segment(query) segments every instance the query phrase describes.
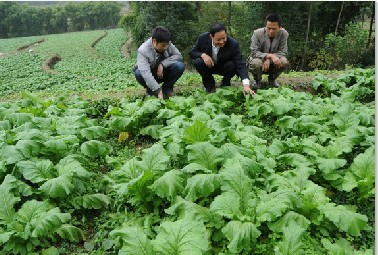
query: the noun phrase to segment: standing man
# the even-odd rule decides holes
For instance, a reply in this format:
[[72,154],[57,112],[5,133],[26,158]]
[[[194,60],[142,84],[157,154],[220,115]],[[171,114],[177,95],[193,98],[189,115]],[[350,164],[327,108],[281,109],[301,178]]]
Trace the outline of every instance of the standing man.
[[247,61],[251,72],[253,74],[254,78],[253,88],[260,88],[261,86],[262,74],[268,74],[269,85],[275,87],[280,87],[276,80],[279,75],[288,67],[289,63],[286,56],[288,50],[287,41],[289,34],[282,26],[282,19],[280,15],[276,14],[267,14],[265,21],[265,27],[254,30],[251,40],[251,53]]
[[223,76],[221,87],[226,86],[230,86],[230,81],[233,76],[237,75],[241,78],[243,85],[243,94],[248,93],[254,96],[254,92],[250,87],[250,82],[246,66],[241,54],[239,44],[235,39],[227,35],[226,27],[222,24],[215,24],[210,27],[210,32],[206,32],[199,35],[195,46],[191,49],[190,54],[191,59],[194,61],[194,66],[201,76],[203,84],[207,92],[214,92],[216,88],[213,74],[217,74]]
[[[168,98],[173,95],[173,88],[174,84],[182,75],[185,69],[182,56],[178,49],[171,43],[171,34],[168,29],[161,27],[156,27],[152,33],[152,37],[147,40],[138,48],[137,57],[137,63],[133,70],[136,80],[145,88],[148,95],[154,95],[161,99]],[[160,87],[159,83],[163,83],[161,87]]]

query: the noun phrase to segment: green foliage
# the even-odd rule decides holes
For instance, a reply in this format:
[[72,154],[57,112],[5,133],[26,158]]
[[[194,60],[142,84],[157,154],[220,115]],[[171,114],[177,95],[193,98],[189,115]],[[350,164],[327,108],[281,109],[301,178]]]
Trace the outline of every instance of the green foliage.
[[163,26],[169,29],[172,34],[172,42],[179,48],[185,60],[187,58],[189,50],[196,38],[198,34],[191,32],[197,20],[196,13],[196,4],[189,2],[134,2],[132,5],[132,13],[122,19],[120,23],[126,31],[130,31],[135,41],[135,44],[139,46],[141,44],[148,38],[151,37],[152,30],[157,26]]
[[116,25],[118,21],[121,8],[120,4],[116,2],[84,2],[82,3],[68,3],[63,6],[60,5],[44,7],[41,8],[25,4],[13,3],[0,3],[0,10],[3,18],[0,23],[0,27],[5,29],[0,29],[0,38],[4,38],[25,36],[40,35],[65,32],[70,31],[81,31],[85,29],[98,29]]
[[[374,70],[351,70],[335,79],[339,89],[316,95],[294,91],[285,87],[263,90],[247,100],[240,97],[240,88],[233,87],[218,89],[216,93],[207,95],[200,90],[187,97],[174,97],[163,101],[156,98],[111,101],[106,113],[99,114],[92,104],[80,98],[43,100],[30,94],[19,102],[0,102],[0,122],[3,128],[0,133],[0,252],[5,254],[58,253],[183,254],[299,254],[353,254],[372,253],[374,241],[374,176],[375,114],[374,101],[365,102],[374,90]],[[119,132],[126,132],[133,138],[119,141]],[[325,90],[326,81],[319,79],[313,85]],[[372,90],[361,97],[356,92],[358,87]],[[69,243],[81,241],[85,238],[84,249]]]
[[[325,39],[325,43],[324,48],[321,48],[314,59],[310,62],[309,66],[315,69],[331,70],[336,69],[338,70],[343,69],[347,66],[356,66],[363,62],[363,57],[368,53],[372,54],[373,50],[370,48],[366,48],[366,44],[368,40],[368,31],[363,29],[361,23],[350,23],[346,25],[346,26],[344,35],[339,35],[332,33],[327,35]],[[349,47],[345,47],[346,44]]]

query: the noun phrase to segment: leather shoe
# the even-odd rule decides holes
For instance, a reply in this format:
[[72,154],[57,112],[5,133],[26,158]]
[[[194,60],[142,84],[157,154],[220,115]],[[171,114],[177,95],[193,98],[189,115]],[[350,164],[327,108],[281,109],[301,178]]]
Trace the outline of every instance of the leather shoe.
[[278,82],[274,79],[275,80],[270,80],[269,82],[270,86],[278,88],[280,86]]
[[220,82],[220,87],[232,86],[231,85],[230,80],[226,81],[222,79],[221,84]]
[[167,90],[169,91],[164,91],[163,94],[165,99],[167,99],[173,96],[174,96],[174,92],[171,90]]
[[216,89],[216,87],[212,87],[214,88],[205,88],[205,91],[208,93],[215,93]]
[[255,90],[260,89],[262,86],[261,81],[257,81],[255,79],[252,85],[252,89]]

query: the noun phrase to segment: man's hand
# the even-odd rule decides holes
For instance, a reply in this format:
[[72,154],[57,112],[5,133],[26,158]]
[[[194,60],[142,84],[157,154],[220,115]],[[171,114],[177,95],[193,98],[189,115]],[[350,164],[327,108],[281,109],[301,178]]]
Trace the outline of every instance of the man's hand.
[[157,96],[159,99],[164,99],[163,91],[161,89]]
[[202,56],[201,57],[204,61],[205,65],[209,68],[213,67],[214,66],[214,62],[210,56],[205,53],[204,53],[200,55]]
[[263,63],[262,70],[263,72],[267,72],[269,69],[271,61],[270,59],[266,59]]
[[272,58],[271,58],[274,64],[277,68],[281,68],[282,67],[282,63],[279,57],[278,57],[274,55],[272,55]]
[[162,64],[159,64],[157,70],[157,74],[158,78],[162,79],[163,77],[163,70],[164,68]]
[[252,96],[256,95],[255,94],[255,92],[251,89],[249,85],[243,85],[243,93],[245,97],[248,93],[249,94]]

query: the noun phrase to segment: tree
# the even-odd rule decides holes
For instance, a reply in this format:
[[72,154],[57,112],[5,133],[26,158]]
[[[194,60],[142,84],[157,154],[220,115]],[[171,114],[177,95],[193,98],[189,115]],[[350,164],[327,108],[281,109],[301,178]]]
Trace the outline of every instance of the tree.
[[[196,5],[191,2],[162,2],[135,2],[130,19],[124,19],[123,24],[126,26],[135,26],[134,28],[130,27],[126,27],[124,28],[132,33],[136,44],[139,45],[151,35],[151,31],[157,26],[163,26],[169,29],[172,34],[172,42],[178,47],[182,53],[184,58],[188,58],[188,52],[197,35],[192,32],[192,27],[197,19],[195,11]],[[135,27],[139,27],[138,31]],[[138,20],[131,20],[135,18]]]

